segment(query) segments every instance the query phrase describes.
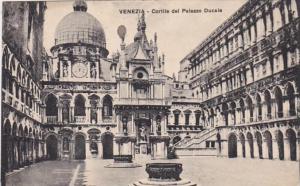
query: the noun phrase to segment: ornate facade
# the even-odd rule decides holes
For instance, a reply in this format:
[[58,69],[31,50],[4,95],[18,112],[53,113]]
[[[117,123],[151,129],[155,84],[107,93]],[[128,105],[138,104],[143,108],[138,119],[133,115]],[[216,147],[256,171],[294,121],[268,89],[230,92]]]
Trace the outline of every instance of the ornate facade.
[[179,151],[182,150],[199,151],[199,147],[209,146],[208,139],[215,140],[214,147],[218,156],[257,158],[288,160],[299,160],[299,93],[300,33],[299,11],[300,5],[299,1],[293,0],[278,0],[266,1],[249,1],[220,26],[202,43],[182,60],[179,77],[182,82],[188,82],[193,92],[193,96],[199,100],[201,104],[200,112],[204,114],[205,122],[211,123],[207,133],[201,133],[192,139],[183,141],[177,145]]
[[35,71],[41,72],[41,61],[47,58],[44,51],[42,38],[43,34],[44,13],[46,8],[45,2],[5,2],[3,5],[3,14],[2,69],[2,102],[1,106],[2,111],[1,126],[2,141],[1,145],[2,149],[1,172],[8,172],[28,165],[46,158],[45,145],[44,141],[46,132],[42,125],[42,118],[44,111],[41,95],[42,95],[42,87],[39,81],[41,74]]
[[76,0],[73,5],[74,11],[64,17],[57,26],[51,55],[47,55],[43,47],[42,37],[45,6],[45,2],[12,2],[3,4],[2,100],[2,172],[8,172],[41,160],[50,159],[75,159],[98,158],[111,159],[113,155],[150,156],[154,159],[167,157],[167,148],[174,145],[178,155],[203,155],[273,159],[298,160],[299,144],[299,79],[300,41],[299,2],[295,0],[281,0],[249,1],[217,29],[202,43],[181,61],[178,78],[164,75],[165,55],[158,56],[157,34],[149,41],[146,34],[146,24],[144,12],[139,18],[137,25],[137,31],[131,44],[125,44],[126,26],[119,26],[118,31],[120,39],[120,51],[108,57],[109,52],[106,48],[105,32],[100,22],[87,11],[87,4],[82,0]]

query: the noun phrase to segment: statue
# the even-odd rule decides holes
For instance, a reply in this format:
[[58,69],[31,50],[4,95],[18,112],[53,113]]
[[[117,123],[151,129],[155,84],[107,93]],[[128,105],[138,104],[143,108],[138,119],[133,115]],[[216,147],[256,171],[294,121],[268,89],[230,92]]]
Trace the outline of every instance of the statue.
[[144,126],[140,128],[140,137],[141,141],[145,142],[147,139],[146,133],[146,129]]
[[67,64],[64,64],[63,67],[63,77],[67,77],[68,75],[68,73]]
[[91,77],[94,78],[96,78],[97,74],[95,64],[92,64],[91,66],[91,70],[90,74],[91,72]]

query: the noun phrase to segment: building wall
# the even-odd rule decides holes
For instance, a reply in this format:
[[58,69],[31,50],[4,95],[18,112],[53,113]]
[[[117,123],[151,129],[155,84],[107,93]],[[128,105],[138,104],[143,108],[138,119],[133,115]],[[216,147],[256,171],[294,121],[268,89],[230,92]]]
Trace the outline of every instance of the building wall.
[[[218,130],[217,139],[222,144],[218,155],[236,157],[227,151],[236,146],[232,145],[233,137],[229,138],[229,133],[234,133],[239,141],[241,131],[245,136],[249,131],[253,136],[258,132],[262,134],[262,140],[267,140],[265,135],[266,131],[270,131],[273,138],[281,131],[288,144],[294,146],[296,139],[292,138],[295,132],[297,138],[299,123],[299,79],[297,74],[299,74],[300,55],[299,44],[299,2],[294,0],[288,1],[249,1],[244,5],[231,17],[221,25],[201,44],[191,53],[186,57],[190,62],[187,76],[190,76],[190,85],[195,95],[199,92],[200,95],[199,100],[203,106],[212,112],[207,112],[205,116],[213,119],[213,125]],[[267,158],[265,153],[261,158]],[[290,129],[287,135],[285,131]],[[277,143],[281,143],[281,141],[277,139]],[[298,145],[296,152],[300,150]],[[267,136],[269,139],[269,133],[267,132]],[[263,150],[266,151],[265,145]]]

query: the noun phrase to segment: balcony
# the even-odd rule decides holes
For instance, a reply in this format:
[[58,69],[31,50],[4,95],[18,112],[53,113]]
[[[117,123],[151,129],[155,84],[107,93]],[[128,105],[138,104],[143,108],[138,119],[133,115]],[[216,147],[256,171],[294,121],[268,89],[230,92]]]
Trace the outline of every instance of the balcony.
[[199,125],[168,125],[167,128],[169,131],[196,131],[203,130],[203,126]]
[[85,123],[86,120],[86,116],[74,116],[74,122],[77,123]]
[[56,116],[46,116],[46,121],[49,125],[50,123],[53,124],[57,123],[58,119],[58,117]]
[[159,99],[135,98],[120,98],[115,100],[115,105],[142,105],[164,106],[170,106],[171,104],[171,102],[167,100],[163,99]]
[[112,116],[104,116],[102,120],[104,124],[105,123],[112,123]]

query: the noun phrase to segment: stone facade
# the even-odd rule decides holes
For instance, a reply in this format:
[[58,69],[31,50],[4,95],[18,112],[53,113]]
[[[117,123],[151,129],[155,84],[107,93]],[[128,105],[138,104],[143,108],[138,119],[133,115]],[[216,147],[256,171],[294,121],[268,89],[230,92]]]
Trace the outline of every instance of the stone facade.
[[41,65],[40,61],[47,60],[44,56],[43,43],[42,39],[43,29],[44,13],[47,5],[43,2],[3,2],[3,13],[2,72],[2,112],[1,117],[2,150],[1,171],[6,172],[23,167],[32,163],[42,160],[46,158],[45,145],[44,141],[46,132],[44,127],[42,127],[42,117],[44,112],[42,100],[42,87],[39,80],[42,71],[40,69]]
[[42,42],[44,13],[46,7],[44,2],[4,2],[3,7],[2,99],[2,172],[8,172],[41,160],[50,159],[73,159],[100,158],[109,159],[116,155],[138,156],[149,155],[154,159],[167,157],[167,148],[174,146],[178,155],[200,155],[292,160],[299,160],[299,89],[300,85],[299,74],[300,44],[299,33],[299,4],[297,0],[281,1],[249,1],[231,17],[214,31],[209,37],[181,61],[178,78],[164,75],[165,55],[159,56],[157,42],[158,38],[156,33],[151,40],[147,39],[145,14],[140,15],[137,25],[137,31],[131,44],[124,43],[126,29],[123,25],[118,28],[120,39],[120,51],[113,54],[108,59],[109,52],[106,48],[105,32],[100,22],[87,11],[88,7],[83,0],[76,0],[73,5],[74,11],[64,17],[57,26],[53,45],[50,56],[44,51]]
[[[217,155],[222,156],[290,160],[299,160],[299,84],[300,43],[299,32],[300,24],[299,20],[300,4],[297,0],[283,1],[278,0],[270,1],[249,1],[244,5],[232,16],[215,30],[210,36],[181,61],[181,68],[179,73],[181,81],[188,81],[194,95],[201,103],[200,113],[203,113],[213,128],[212,132],[215,133]],[[178,147],[187,146],[191,148],[197,140],[193,139]]]

